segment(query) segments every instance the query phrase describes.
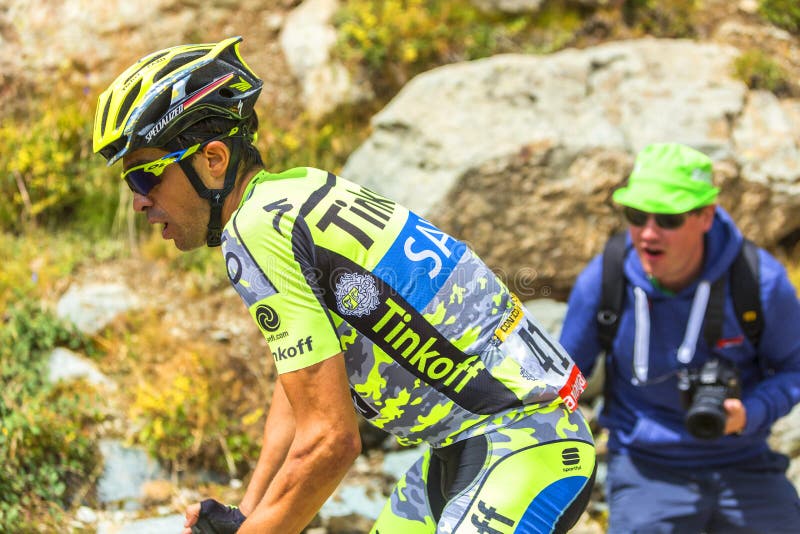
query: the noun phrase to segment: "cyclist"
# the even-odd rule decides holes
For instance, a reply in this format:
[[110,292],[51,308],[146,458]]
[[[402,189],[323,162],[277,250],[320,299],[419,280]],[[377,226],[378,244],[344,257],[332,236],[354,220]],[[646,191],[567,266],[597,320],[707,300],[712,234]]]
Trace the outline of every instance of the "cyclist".
[[150,54],[124,71],[99,98],[94,127],[94,148],[112,164],[122,160],[124,178],[134,194],[133,206],[181,250],[220,245],[230,279],[265,338],[279,374],[265,426],[260,456],[238,509],[209,500],[188,507],[184,533],[209,522],[217,532],[299,532],[312,520],[360,452],[357,413],[407,444],[428,443],[430,447],[397,484],[372,532],[379,533],[475,532],[479,533],[564,532],[574,524],[587,504],[594,478],[595,456],[591,433],[576,404],[586,382],[573,362],[496,276],[468,247],[389,199],[326,171],[299,167],[276,175],[266,171],[254,142],[258,121],[254,108],[262,83],[240,56],[238,36],[218,43],[176,46]]

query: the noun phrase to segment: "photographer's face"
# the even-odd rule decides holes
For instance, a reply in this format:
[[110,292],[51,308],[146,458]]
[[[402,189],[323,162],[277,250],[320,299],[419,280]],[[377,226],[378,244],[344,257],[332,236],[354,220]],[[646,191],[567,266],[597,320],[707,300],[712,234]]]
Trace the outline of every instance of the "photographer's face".
[[711,228],[715,209],[713,205],[687,214],[684,222],[679,228],[665,229],[658,225],[653,216],[648,217],[646,223],[641,226],[629,225],[632,240],[645,272],[656,279],[663,287],[673,291],[678,291],[692,282],[702,271],[704,244],[704,234]]

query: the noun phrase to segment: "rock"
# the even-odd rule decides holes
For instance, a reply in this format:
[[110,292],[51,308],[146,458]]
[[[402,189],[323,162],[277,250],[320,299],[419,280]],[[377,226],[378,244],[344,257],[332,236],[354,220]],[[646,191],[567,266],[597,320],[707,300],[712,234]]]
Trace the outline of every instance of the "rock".
[[415,77],[372,121],[373,133],[349,158],[341,174],[416,210],[456,237],[468,242],[523,300],[543,297],[564,300],[577,274],[602,247],[609,235],[625,226],[611,199],[611,192],[625,182],[636,153],[648,143],[668,140],[685,143],[707,153],[719,167],[716,178],[723,188],[720,200],[752,239],[768,249],[795,244],[800,234],[800,152],[797,147],[800,136],[799,103],[748,89],[731,75],[731,62],[739,53],[734,47],[681,40],[646,39],[610,43],[582,50],[569,49],[546,56],[508,55],[441,67]]
[[405,448],[396,452],[390,452],[385,454],[382,466],[382,472],[395,481],[399,480],[413,464],[420,458],[427,448],[425,445],[417,447]]
[[533,315],[543,328],[556,339],[558,339],[563,321],[566,313],[567,303],[549,299],[537,299],[531,301],[525,302],[525,306]]
[[48,377],[51,382],[56,382],[60,380],[69,381],[82,378],[91,384],[113,390],[117,387],[115,383],[100,372],[92,362],[69,350],[61,347],[57,347],[51,352],[48,365],[49,373]]
[[97,522],[98,518],[97,513],[89,507],[85,506],[81,506],[77,511],[75,517],[77,521],[82,523],[89,524],[93,524]]
[[146,506],[150,506],[167,503],[170,501],[175,491],[173,484],[169,480],[163,479],[156,480],[147,480],[142,484],[140,493],[142,502]]
[[357,516],[375,520],[381,512],[387,497],[382,494],[378,488],[369,486],[363,482],[352,484],[343,483],[327,501],[320,510],[319,514],[323,520],[329,523],[335,518],[343,518]]
[[471,3],[483,11],[489,13],[524,14],[535,14],[540,10],[543,0],[471,0]]
[[371,93],[354,82],[346,68],[341,63],[332,61],[330,52],[337,39],[336,31],[331,22],[331,18],[339,6],[339,0],[306,0],[286,17],[280,36],[280,43],[289,67],[302,86],[302,95],[306,110],[312,118],[320,118],[341,104],[355,102],[370,97]]
[[97,534],[153,534],[176,533],[180,532],[183,527],[185,519],[182,514],[173,514],[174,515],[139,520],[135,520],[121,524],[105,522],[97,529]]
[[140,500],[143,494],[143,487],[147,482],[164,478],[164,473],[156,461],[149,457],[143,449],[124,446],[120,441],[105,439],[100,441],[99,446],[104,459],[104,470],[97,487],[98,500],[105,505],[117,504],[127,509],[138,509],[141,505]]
[[120,313],[139,306],[139,298],[125,286],[121,284],[113,283],[95,284],[91,283],[83,286],[72,285],[57,303],[56,314],[59,318],[69,320],[81,331],[88,334],[96,333],[109,324]]

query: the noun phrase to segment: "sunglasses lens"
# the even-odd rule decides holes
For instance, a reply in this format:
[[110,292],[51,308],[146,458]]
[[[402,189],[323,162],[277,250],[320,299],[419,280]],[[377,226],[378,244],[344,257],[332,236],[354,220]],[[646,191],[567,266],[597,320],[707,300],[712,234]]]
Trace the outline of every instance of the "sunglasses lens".
[[678,228],[683,225],[685,218],[685,214],[656,214],[655,216],[656,224],[660,227],[664,229],[674,229]]
[[646,212],[629,207],[624,207],[624,215],[628,223],[634,226],[643,226],[647,223],[648,215]]
[[[682,226],[686,218],[686,213],[678,214],[653,214],[657,225],[663,229],[676,229]],[[624,215],[628,223],[636,227],[646,226],[650,213],[639,210],[629,207],[625,207],[624,211]]]
[[154,187],[160,183],[161,179],[153,174],[140,169],[136,169],[127,173],[124,177],[130,189],[134,192],[143,195],[147,195]]

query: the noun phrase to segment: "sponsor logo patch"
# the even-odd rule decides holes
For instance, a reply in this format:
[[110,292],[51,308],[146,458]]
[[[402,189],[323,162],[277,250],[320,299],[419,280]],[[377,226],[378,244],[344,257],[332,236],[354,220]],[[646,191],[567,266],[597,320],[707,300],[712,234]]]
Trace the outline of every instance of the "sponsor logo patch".
[[580,458],[579,449],[574,447],[572,447],[563,449],[561,454],[563,467],[564,465],[563,471],[572,471],[580,469]]
[[306,338],[302,338],[293,344],[285,348],[283,347],[277,347],[273,352],[274,361],[278,361],[293,358],[299,355],[302,355],[313,350],[313,346],[312,345],[313,341],[311,336],[307,336]]
[[379,303],[379,292],[375,282],[374,278],[368,275],[356,273],[349,273],[341,276],[337,282],[335,292],[337,307],[341,314],[360,317],[368,314],[377,308]]
[[268,305],[262,304],[257,307],[255,313],[255,317],[260,327],[264,330],[270,332],[276,332],[280,327],[280,317],[274,309]]
[[517,328],[523,316],[523,313],[520,302],[514,294],[510,295],[513,306],[511,310],[500,325],[494,332],[494,336],[497,340],[496,345],[504,342],[509,335]]
[[583,391],[585,390],[587,383],[581,372],[579,371],[578,367],[573,365],[569,378],[564,386],[559,391],[559,395],[563,400],[567,408],[570,412],[574,412],[578,405],[578,399]]

